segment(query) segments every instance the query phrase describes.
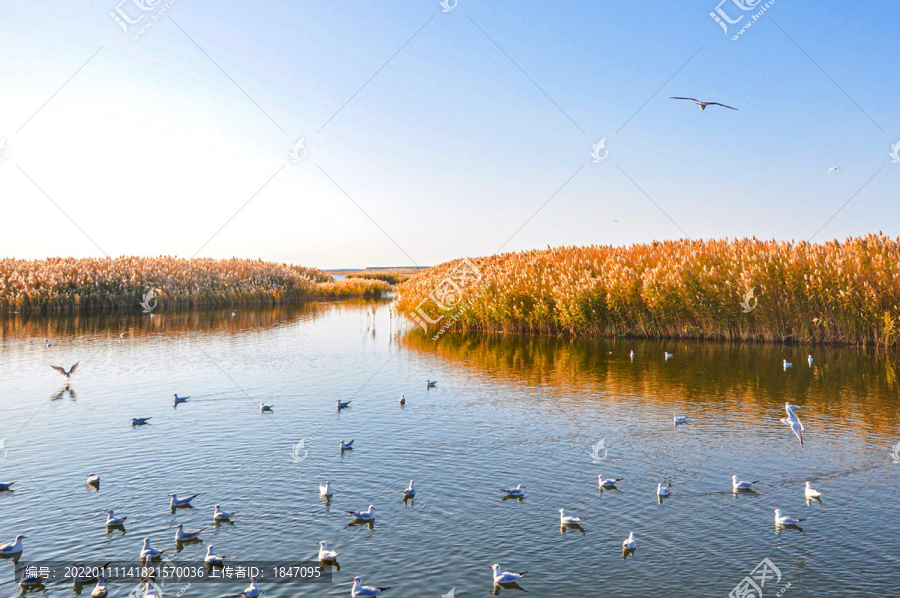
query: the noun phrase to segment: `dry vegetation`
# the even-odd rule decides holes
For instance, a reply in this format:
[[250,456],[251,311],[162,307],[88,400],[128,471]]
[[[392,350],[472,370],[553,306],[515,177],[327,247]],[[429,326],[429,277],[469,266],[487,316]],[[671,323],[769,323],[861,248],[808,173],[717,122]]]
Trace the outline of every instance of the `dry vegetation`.
[[[599,246],[554,248],[472,259],[484,277],[464,290],[463,307],[442,313],[429,299],[423,307],[431,317],[457,315],[455,329],[488,331],[608,336],[626,334],[649,337],[737,339],[897,346],[900,331],[900,241],[879,234],[820,244],[765,241],[755,239],[707,241],[680,240],[620,247]],[[435,266],[400,285],[399,311],[410,315],[460,261]],[[759,302],[752,312],[744,313],[739,302],[751,288]],[[445,316],[438,328],[450,319]]]
[[402,283],[411,278],[411,274],[391,273],[368,273],[364,272],[362,273],[347,274],[345,279],[358,278],[356,279],[375,280],[380,280],[393,285]]
[[382,281],[348,280],[334,282],[328,274],[316,269],[252,260],[233,259],[229,260],[127,257],[101,259],[54,258],[43,260],[0,259],[0,311],[82,311],[108,309],[134,309],[149,290],[154,289],[161,307],[276,305],[318,298],[375,297],[389,290],[390,286]]

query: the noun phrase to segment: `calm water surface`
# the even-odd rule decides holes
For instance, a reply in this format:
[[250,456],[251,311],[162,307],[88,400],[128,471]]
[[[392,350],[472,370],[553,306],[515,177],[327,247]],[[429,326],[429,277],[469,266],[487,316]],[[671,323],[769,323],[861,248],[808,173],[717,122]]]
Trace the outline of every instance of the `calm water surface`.
[[[304,307],[178,314],[0,319],[0,437],[5,439],[0,481],[18,480],[14,492],[0,492],[0,543],[27,534],[23,560],[135,560],[145,535],[174,554],[173,524],[205,528],[203,543],[183,546],[178,559],[201,559],[208,544],[242,559],[276,561],[313,559],[320,539],[342,553],[331,585],[263,585],[264,596],[349,596],[349,578],[361,574],[367,584],[394,587],[386,596],[417,597],[518,595],[519,589],[493,589],[489,566],[496,561],[506,570],[530,571],[520,587],[533,596],[726,596],[766,557],[781,570],[781,581],[767,580],[763,596],[877,596],[898,595],[898,472],[890,451],[900,438],[897,359],[855,349],[814,349],[815,365],[808,368],[804,347],[612,340],[599,342],[447,336],[437,342],[399,329],[386,304],[320,303]],[[189,597],[237,596],[247,583],[195,584],[181,595]],[[802,448],[781,419],[785,400],[795,404],[806,429]],[[371,505],[380,513],[375,526],[349,526],[345,511]],[[170,514],[166,493],[202,493],[192,509]],[[18,596],[11,560],[0,560],[0,596]],[[805,520],[802,529],[775,529],[773,507]],[[558,508],[588,518],[582,529],[559,530]],[[67,392],[50,364],[68,366],[80,359],[81,365]],[[729,475],[761,482],[757,493],[734,496]],[[129,516],[124,531],[106,532],[102,509]],[[211,526],[213,504],[238,512],[233,525]],[[617,491],[598,491],[596,475],[624,477]],[[673,481],[673,496],[659,505],[654,488],[665,477]],[[825,494],[822,505],[803,501],[805,479]],[[527,486],[525,500],[501,500],[500,487]],[[72,586],[56,583],[33,595],[73,596]],[[336,495],[328,504],[318,497],[317,483],[331,479]],[[623,560],[621,542],[633,530],[638,542],[636,553]],[[412,477],[420,495],[406,506],[398,499]],[[90,471],[102,476],[100,491],[89,491],[83,482]],[[294,462],[291,448],[305,437],[305,460]],[[353,398],[351,409],[336,414],[335,400]],[[338,442],[355,438],[355,450],[340,455]],[[152,417],[150,426],[131,428],[131,417]],[[170,396],[175,392],[193,397],[175,409]],[[110,587],[124,597],[135,584],[120,582]],[[596,464],[590,450],[603,438],[605,448]],[[672,426],[674,412],[690,416],[687,425]],[[259,414],[257,402],[273,403],[274,414]],[[425,378],[439,379],[438,387],[426,391]],[[665,363],[664,349],[676,355]]]

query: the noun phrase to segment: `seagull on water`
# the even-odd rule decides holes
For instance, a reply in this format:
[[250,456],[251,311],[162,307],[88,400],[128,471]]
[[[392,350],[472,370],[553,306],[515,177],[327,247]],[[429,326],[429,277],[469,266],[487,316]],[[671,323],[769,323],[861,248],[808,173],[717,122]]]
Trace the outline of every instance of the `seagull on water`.
[[521,483],[517,487],[510,489],[501,489],[507,496],[519,498],[524,497],[524,487]]
[[72,376],[75,372],[78,367],[80,362],[76,362],[67,372],[63,367],[52,365],[51,367],[58,372],[67,380],[71,380]]
[[187,507],[193,499],[200,495],[200,493],[183,498],[179,499],[176,494],[172,493],[167,495],[170,499],[170,508]]
[[808,359],[807,360],[810,368],[811,367],[812,367],[814,360],[812,356],[813,355],[808,355]]
[[630,358],[632,362],[635,354],[633,350],[630,353]]
[[327,481],[323,484],[319,484],[319,493],[321,497],[325,497],[327,498],[332,496],[333,492],[330,485],[330,481]]
[[42,585],[45,578],[49,576],[45,575],[32,575],[28,572],[29,567],[24,566],[16,570],[16,572],[21,571],[23,572],[18,584],[22,588],[31,588]]
[[204,564],[212,566],[218,566],[223,565],[224,561],[229,555],[218,555],[214,554],[214,549],[213,545],[209,545],[207,549],[207,553],[204,559]]
[[508,584],[515,583],[526,575],[527,571],[519,572],[502,572],[499,564],[494,564],[490,566],[493,572],[493,579],[495,584]]
[[0,483],[0,491],[5,491],[10,490],[11,486],[13,486],[16,482],[14,481],[12,482],[4,483]]
[[804,494],[807,499],[820,499],[822,495],[820,492],[812,488],[809,481],[805,481],[805,489]]
[[783,515],[781,509],[774,509],[775,517],[775,521],[776,525],[789,526],[797,526],[801,522],[806,520],[802,518],[796,519],[789,516]]
[[675,426],[685,423],[687,420],[687,416],[678,416],[676,413],[673,417],[673,421]]
[[348,407],[352,401],[349,401],[343,402],[339,399],[337,399],[337,410],[339,411]]
[[174,400],[175,404],[177,404],[185,402],[190,398],[190,396],[184,397],[179,397],[176,392],[174,395]]
[[795,407],[786,402],[785,405],[785,409],[788,417],[780,420],[781,422],[790,426],[795,435],[798,439],[801,446],[803,445],[802,434],[804,427],[793,410]]
[[404,405],[406,402],[405,397],[402,393],[401,396],[399,399],[399,403],[400,405]]
[[666,482],[664,487],[663,482],[659,482],[657,489],[657,495],[661,497],[668,497],[671,493],[671,483]]
[[376,516],[374,507],[371,504],[366,511],[357,512],[353,511],[345,511],[349,514],[356,520],[366,522],[374,521]]
[[94,473],[88,473],[86,480],[86,484],[90,486],[99,486],[100,482],[99,476]]
[[414,487],[413,480],[410,480],[408,488],[402,492],[404,499],[413,498],[417,492]]
[[793,364],[785,359],[783,361],[783,368],[785,371],[789,368],[791,368]]
[[150,542],[150,538],[143,538],[143,545],[142,549],[140,553],[140,561],[154,560],[158,559],[162,554],[166,552],[166,549],[161,550],[157,549],[151,547]]
[[229,512],[222,510],[219,504],[215,505],[214,518],[213,516],[215,522],[229,520],[237,512]]
[[634,532],[630,532],[629,537],[624,540],[622,545],[624,549],[628,550],[632,550],[636,548],[636,541],[634,537]]
[[436,387],[437,381],[435,380],[436,381],[427,380],[427,388],[431,388]]
[[10,555],[19,554],[23,552],[22,540],[28,537],[23,535],[17,535],[13,542],[7,543],[0,546],[0,555]]
[[348,450],[352,450],[353,447],[352,447],[354,440],[350,440],[349,442],[345,442],[342,438],[340,444],[340,450],[343,451]]
[[260,412],[273,412],[273,405],[269,405],[264,403],[260,403],[259,406]]
[[560,515],[560,526],[571,525],[578,525],[584,521],[586,518],[567,515],[564,508],[560,508],[558,511]]
[[92,567],[88,566],[84,563],[78,563],[73,566],[73,570],[77,571],[73,577],[73,584],[76,586],[80,586],[98,580],[99,571],[103,570],[110,565],[111,561],[110,561],[98,567]]
[[753,486],[759,482],[759,480],[750,482],[744,481],[739,481],[736,475],[731,475],[733,491],[748,490],[753,490]]
[[664,351],[664,356],[665,360],[668,360],[675,356],[673,355],[675,354],[669,353]]
[[233,310],[231,314],[231,317],[235,317],[236,315],[236,311]]
[[106,587],[103,575],[100,574],[96,585],[90,594],[91,598],[104,598],[108,595],[108,591]]
[[701,101],[697,99],[689,97],[670,97],[670,99],[687,100],[697,103],[702,111],[708,106],[712,105],[719,106],[727,108],[734,110],[738,110],[738,109],[727,105],[716,102]]
[[260,590],[255,577],[251,577],[251,583],[241,594],[242,597],[247,598],[255,598],[260,595]]
[[598,483],[601,488],[614,488],[617,482],[622,480],[625,478],[612,478],[604,479],[601,475],[597,475]]
[[317,543],[319,545],[318,560],[321,561],[334,561],[341,553],[337,551],[329,550],[327,547],[327,541],[321,541]]
[[109,527],[120,526],[124,524],[128,517],[116,517],[113,509],[109,509],[104,511],[107,515],[106,526]]
[[175,536],[176,543],[183,542],[195,539],[206,529],[204,528],[197,530],[185,531],[183,528],[183,524],[179,524],[173,527],[177,530]]
[[364,586],[361,584],[362,578],[358,576],[352,578],[353,586],[351,593],[351,598],[375,596],[391,588],[389,587],[382,587]]
[[150,419],[152,419],[152,417],[148,417],[146,418],[132,418],[131,423],[132,426],[138,426],[148,424]]

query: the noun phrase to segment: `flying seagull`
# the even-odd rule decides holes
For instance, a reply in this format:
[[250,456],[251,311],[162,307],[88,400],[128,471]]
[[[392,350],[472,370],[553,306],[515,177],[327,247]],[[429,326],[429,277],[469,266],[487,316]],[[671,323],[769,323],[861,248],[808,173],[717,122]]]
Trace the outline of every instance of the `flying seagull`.
[[705,110],[706,107],[710,105],[715,105],[720,106],[734,110],[738,110],[738,109],[727,105],[716,102],[704,102],[694,98],[686,97],[670,97],[670,99],[688,100],[694,102],[698,104],[701,110]]
[[827,173],[829,174],[832,172],[839,170],[844,170],[840,167],[832,167],[828,169]]
[[76,362],[67,372],[63,367],[53,365],[51,367],[62,375],[66,380],[70,380],[75,372],[80,362]]

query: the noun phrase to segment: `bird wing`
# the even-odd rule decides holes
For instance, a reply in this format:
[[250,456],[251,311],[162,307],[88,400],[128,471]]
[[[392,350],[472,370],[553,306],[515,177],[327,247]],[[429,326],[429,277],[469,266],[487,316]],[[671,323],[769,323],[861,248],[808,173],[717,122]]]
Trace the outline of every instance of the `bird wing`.
[[694,98],[686,97],[670,97],[670,99],[688,100],[693,101],[699,103],[700,101]]
[[66,371],[62,367],[53,365],[51,365],[52,369],[56,370],[58,372],[62,375],[66,375]]
[[711,105],[716,105],[720,106],[734,110],[738,110],[738,109],[727,105],[716,102],[709,102],[706,104]]
[[71,368],[68,373],[70,375],[74,374],[79,365],[80,361],[78,362],[76,362]]

